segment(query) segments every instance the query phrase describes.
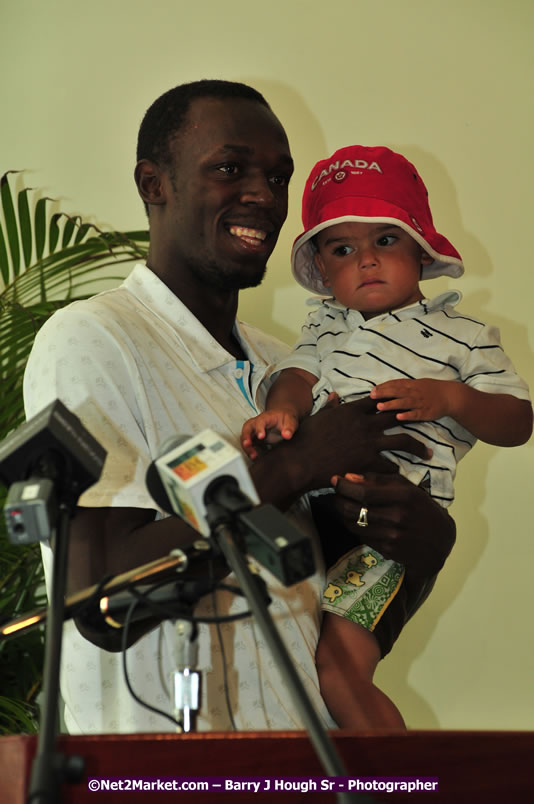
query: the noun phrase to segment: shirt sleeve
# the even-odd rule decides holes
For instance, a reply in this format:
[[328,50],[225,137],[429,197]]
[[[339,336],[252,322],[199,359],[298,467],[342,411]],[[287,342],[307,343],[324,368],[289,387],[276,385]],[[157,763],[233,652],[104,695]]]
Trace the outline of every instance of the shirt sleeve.
[[308,313],[306,320],[302,328],[300,337],[290,354],[276,365],[276,373],[288,368],[299,368],[308,371],[317,378],[321,376],[320,365],[320,357],[317,345],[317,340],[321,332],[324,320],[325,310],[324,306],[321,306]]
[[513,364],[502,348],[499,329],[490,325],[483,325],[470,349],[466,359],[460,368],[461,378],[463,382],[483,392],[507,394],[514,396],[520,399],[530,400],[528,385],[517,373]]
[[79,504],[88,507],[104,507],[119,506],[157,509],[146,488],[145,477],[151,457],[143,426],[143,421],[135,388],[138,371],[130,352],[121,341],[120,329],[115,325],[117,331],[84,308],[82,303],[57,312],[45,324],[38,333],[26,369],[23,388],[26,417],[30,418],[56,399],[61,400],[67,408],[77,415],[87,429],[108,452],[101,479],[81,495]]

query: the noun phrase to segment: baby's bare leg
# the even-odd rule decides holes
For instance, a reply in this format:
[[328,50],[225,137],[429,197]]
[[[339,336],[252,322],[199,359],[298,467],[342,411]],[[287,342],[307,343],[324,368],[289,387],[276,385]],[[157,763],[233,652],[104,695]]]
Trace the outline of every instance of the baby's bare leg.
[[340,728],[347,728],[364,730],[384,728],[391,729],[405,729],[405,723],[398,709],[388,696],[374,685],[373,676],[380,657],[380,650],[376,638],[367,629],[343,617],[325,612],[319,642],[316,653],[316,661],[321,693],[332,716]]

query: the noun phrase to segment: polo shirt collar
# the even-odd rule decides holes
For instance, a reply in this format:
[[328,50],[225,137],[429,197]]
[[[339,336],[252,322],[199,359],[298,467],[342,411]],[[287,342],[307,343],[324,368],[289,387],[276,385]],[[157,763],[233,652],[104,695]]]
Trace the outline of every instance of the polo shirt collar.
[[[138,262],[122,285],[143,305],[164,322],[172,331],[175,337],[179,340],[193,362],[202,372],[208,372],[230,363],[235,364],[236,358],[224,349],[184,304],[153,271],[144,264]],[[251,347],[236,321],[233,329],[245,351],[250,356]]]
[[[442,309],[446,306],[450,306],[454,307],[462,300],[462,294],[456,290],[448,290],[431,299],[424,298],[416,303],[412,304],[400,309],[383,313],[366,320],[367,326],[372,322],[386,321],[389,319],[402,320],[412,318]],[[324,303],[331,308],[347,313],[365,320],[359,312],[346,307],[333,297],[320,299],[314,297],[307,302],[311,304]]]

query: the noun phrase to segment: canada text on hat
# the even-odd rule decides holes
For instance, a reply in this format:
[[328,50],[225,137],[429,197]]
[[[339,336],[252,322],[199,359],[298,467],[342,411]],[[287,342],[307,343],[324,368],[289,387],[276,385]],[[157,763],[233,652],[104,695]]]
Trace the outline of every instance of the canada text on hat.
[[318,162],[311,172],[306,183],[302,203],[302,216],[304,231],[294,242],[292,253],[292,270],[297,281],[307,289],[319,294],[330,295],[314,262],[315,249],[311,238],[325,228],[344,222],[383,222],[398,225],[410,234],[434,260],[431,264],[423,266],[422,279],[446,275],[457,278],[463,274],[464,268],[460,255],[448,240],[435,229],[428,201],[427,190],[414,165],[401,155],[385,147],[370,147],[355,145],[339,149],[330,158]]

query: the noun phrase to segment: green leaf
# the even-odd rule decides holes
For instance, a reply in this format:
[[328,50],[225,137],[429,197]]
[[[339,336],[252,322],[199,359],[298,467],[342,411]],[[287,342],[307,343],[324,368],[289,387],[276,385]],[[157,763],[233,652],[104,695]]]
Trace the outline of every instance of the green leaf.
[[83,241],[88,231],[92,228],[92,224],[88,223],[85,223],[80,225],[76,234],[74,242],[77,244]]
[[20,269],[20,250],[16,219],[11,192],[7,177],[10,172],[17,172],[15,171],[9,171],[0,178],[0,196],[2,204],[4,218],[11,258],[11,263],[13,275],[18,276]]
[[150,239],[150,235],[148,230],[141,230],[139,231],[129,231],[124,233],[125,237],[131,240],[143,242],[147,242],[148,243]]
[[60,231],[59,226],[59,219],[62,217],[61,213],[56,213],[51,216],[49,231],[49,252],[52,253],[55,251],[59,236]]
[[37,727],[34,715],[34,709],[21,701],[10,699],[4,696],[0,696],[0,734],[5,735],[16,733],[36,733]]
[[4,284],[7,285],[9,281],[9,263],[6,246],[5,239],[2,227],[0,224],[0,273]]
[[45,198],[41,198],[37,202],[35,209],[35,215],[34,226],[36,250],[36,256],[37,260],[40,260],[44,251],[46,236],[46,206],[49,199]]
[[19,227],[22,245],[25,267],[27,268],[30,264],[32,252],[32,236],[28,198],[29,187],[19,191],[18,198],[18,209]]
[[63,216],[67,218],[63,231],[62,248],[66,248],[70,242],[76,225],[80,219],[77,217]]

